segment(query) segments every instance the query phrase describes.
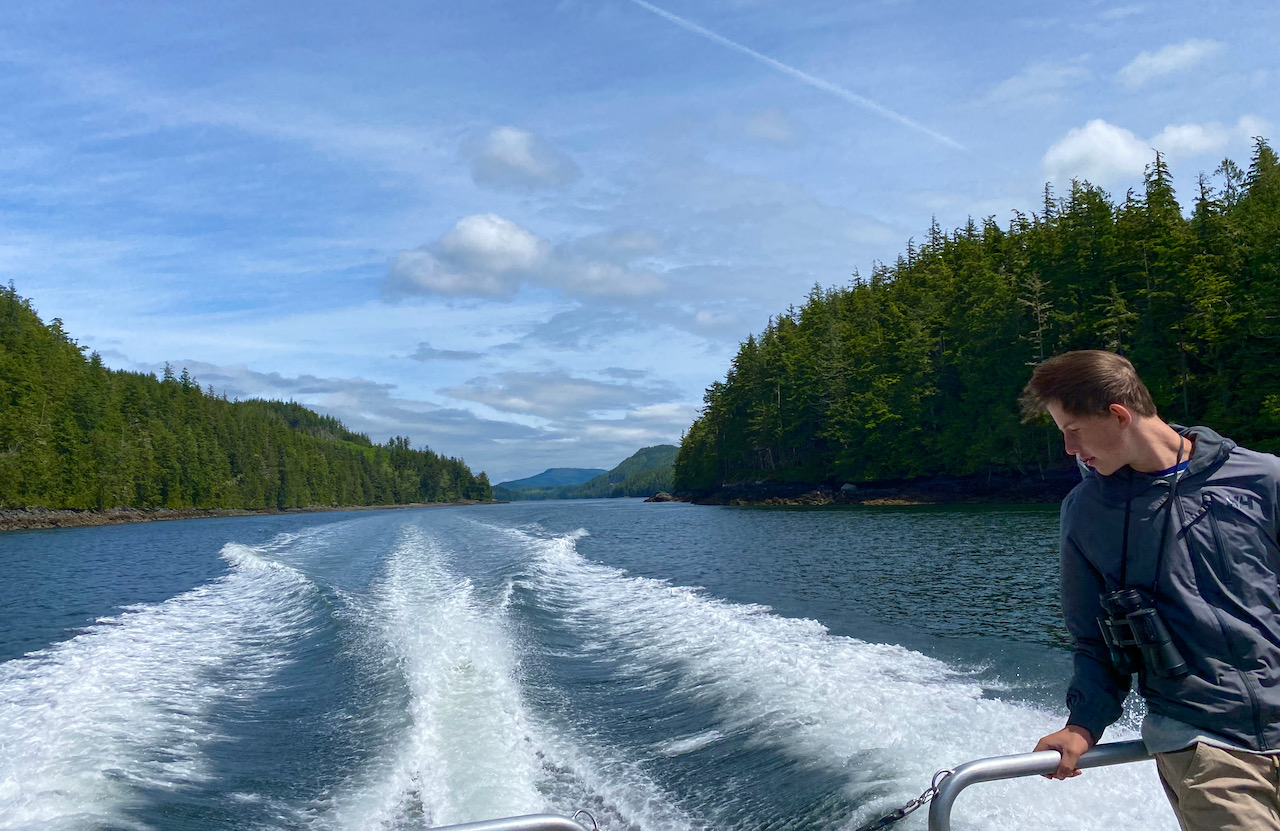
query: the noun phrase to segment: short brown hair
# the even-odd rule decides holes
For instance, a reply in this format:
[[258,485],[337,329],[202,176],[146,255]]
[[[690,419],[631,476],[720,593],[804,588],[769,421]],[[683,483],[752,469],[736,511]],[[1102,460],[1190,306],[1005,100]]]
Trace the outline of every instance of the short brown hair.
[[1019,399],[1025,419],[1030,421],[1044,413],[1049,402],[1056,402],[1069,414],[1077,416],[1105,415],[1111,404],[1119,404],[1144,417],[1155,417],[1157,413],[1152,397],[1129,360],[1115,353],[1099,350],[1081,350],[1060,354],[1038,365]]

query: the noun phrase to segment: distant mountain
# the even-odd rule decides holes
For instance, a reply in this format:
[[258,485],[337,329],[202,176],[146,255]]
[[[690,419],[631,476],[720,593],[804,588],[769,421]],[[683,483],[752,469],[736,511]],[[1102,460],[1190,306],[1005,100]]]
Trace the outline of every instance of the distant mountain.
[[[678,448],[672,445],[659,445],[641,449],[608,472],[603,472],[582,483],[553,486],[510,488],[508,482],[493,487],[494,498],[501,500],[524,500],[620,497],[649,497],[662,490],[671,490],[673,479],[673,465]],[[516,480],[523,483],[530,480]]]
[[552,468],[534,476],[499,483],[494,487],[501,487],[510,490],[516,490],[532,488],[543,488],[567,485],[579,485],[607,472],[603,469]]

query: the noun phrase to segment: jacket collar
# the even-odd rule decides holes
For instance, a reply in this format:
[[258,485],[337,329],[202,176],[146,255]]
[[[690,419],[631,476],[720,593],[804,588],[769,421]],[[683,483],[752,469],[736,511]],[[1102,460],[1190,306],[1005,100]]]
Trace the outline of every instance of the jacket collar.
[[[1218,434],[1210,428],[1199,426],[1188,428],[1171,423],[1170,427],[1188,439],[1195,439],[1184,479],[1219,467],[1236,446],[1235,442]],[[1100,488],[1108,495],[1140,494],[1157,482],[1165,481],[1165,476],[1135,471],[1126,466],[1107,476],[1101,475],[1094,470],[1081,465],[1085,479],[1096,479]]]

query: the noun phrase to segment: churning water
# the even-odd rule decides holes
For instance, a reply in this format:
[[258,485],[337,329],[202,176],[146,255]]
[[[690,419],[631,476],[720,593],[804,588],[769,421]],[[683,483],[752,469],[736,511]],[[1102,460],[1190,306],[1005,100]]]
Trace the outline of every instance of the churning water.
[[[589,810],[606,829],[849,829],[919,794],[936,770],[979,757],[1022,752],[1064,720],[1061,702],[1069,667],[1056,599],[1056,510],[1034,508],[762,510],[614,500],[193,521],[3,535],[0,547],[0,829],[413,829],[526,813]],[[1067,784],[1034,779],[975,786],[960,798],[952,818],[956,829],[1173,829],[1150,763],[1092,771]],[[1107,738],[1133,737],[1134,713]],[[898,827],[923,828],[923,810]]]

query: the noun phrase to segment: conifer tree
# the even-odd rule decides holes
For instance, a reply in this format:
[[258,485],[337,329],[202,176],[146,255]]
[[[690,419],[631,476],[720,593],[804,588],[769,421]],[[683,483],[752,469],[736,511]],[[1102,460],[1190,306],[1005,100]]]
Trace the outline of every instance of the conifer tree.
[[1166,159],[1158,153],[1144,175],[1143,188],[1114,203],[1103,190],[1077,181],[1061,199],[1046,184],[1042,210],[1029,216],[1015,213],[1006,230],[989,219],[945,234],[934,220],[922,245],[908,239],[904,255],[841,288],[812,288],[804,305],[774,318],[758,337],[748,335],[724,380],[707,387],[702,414],[685,433],[675,465],[675,487],[697,491],[759,478],[826,483],[1001,470],[1035,470],[1065,463],[1058,440],[1045,426],[1020,423],[1015,401],[1032,365],[1067,349],[1110,348],[1131,356],[1147,380],[1162,414],[1188,422],[1208,422],[1243,443],[1266,450],[1280,449],[1280,280],[1280,161],[1265,140],[1257,138],[1247,171],[1227,160],[1216,170],[1223,186],[1216,192],[1202,176],[1190,216],[1183,216]]
[[289,508],[316,505],[361,505],[492,498],[487,477],[475,477],[461,460],[443,458],[426,448],[413,449],[408,437],[394,437],[385,448],[346,428],[338,421],[295,404],[252,400],[233,402],[203,389],[184,367],[178,375],[168,363],[160,376],[107,370],[97,354],[89,354],[68,335],[57,317],[46,327],[12,283],[0,291],[0,507],[99,508],[126,507],[153,508]]

